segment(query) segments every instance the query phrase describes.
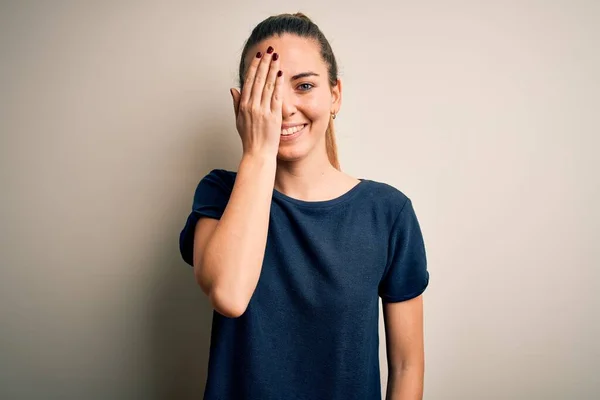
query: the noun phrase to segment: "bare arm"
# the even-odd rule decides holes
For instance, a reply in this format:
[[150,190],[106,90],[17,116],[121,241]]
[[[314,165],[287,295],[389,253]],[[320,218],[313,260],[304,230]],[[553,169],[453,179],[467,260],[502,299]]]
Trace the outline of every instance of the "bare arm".
[[197,281],[208,295],[214,308],[222,314],[231,317],[242,315],[258,283],[265,251],[271,201],[276,168],[276,158],[245,155],[241,161],[231,196],[222,216],[204,247],[203,251],[196,251],[202,256],[194,258],[194,270]]
[[280,62],[270,46],[264,57],[260,51],[250,64],[241,93],[232,88],[236,126],[242,140],[243,154],[232,191],[226,207],[218,223],[201,221],[199,239],[194,242],[194,270],[197,281],[209,297],[214,308],[225,316],[238,317],[244,313],[255,289],[259,279],[265,252],[271,203],[276,170],[282,120],[282,75],[279,69]]
[[388,366],[389,371],[386,400],[421,400],[423,395],[424,371],[423,309],[423,302],[422,295],[406,301],[394,303],[383,303],[383,308],[385,323]]

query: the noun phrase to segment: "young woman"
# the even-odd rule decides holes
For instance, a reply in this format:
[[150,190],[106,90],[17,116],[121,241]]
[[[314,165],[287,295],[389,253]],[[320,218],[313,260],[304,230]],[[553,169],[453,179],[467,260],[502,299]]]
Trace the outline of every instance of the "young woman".
[[272,16],[255,27],[243,50],[239,71],[240,91],[231,90],[237,127],[243,146],[243,155],[237,172],[214,169],[200,181],[194,196],[193,207],[180,236],[180,250],[185,261],[193,267],[196,280],[214,307],[208,375],[204,399],[214,400],[352,400],[381,399],[378,324],[380,296],[383,303],[389,373],[387,399],[418,399],[422,398],[424,364],[422,295],[429,282],[423,237],[410,199],[392,186],[367,179],[357,179],[339,170],[332,122],[341,107],[342,87],[332,49],[317,25],[301,13]]

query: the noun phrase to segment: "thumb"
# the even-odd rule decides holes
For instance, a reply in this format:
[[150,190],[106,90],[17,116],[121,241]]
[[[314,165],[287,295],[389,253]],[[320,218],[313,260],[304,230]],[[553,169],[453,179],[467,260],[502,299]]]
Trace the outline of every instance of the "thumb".
[[234,110],[236,118],[237,118],[238,113],[239,103],[240,96],[236,89],[232,88],[231,87],[230,91],[233,101]]

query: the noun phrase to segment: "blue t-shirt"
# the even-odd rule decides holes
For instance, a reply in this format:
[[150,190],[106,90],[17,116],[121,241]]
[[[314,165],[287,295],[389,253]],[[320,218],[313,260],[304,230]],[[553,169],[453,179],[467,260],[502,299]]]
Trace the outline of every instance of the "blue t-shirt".
[[[274,189],[272,198],[265,256],[257,286],[244,313],[239,318],[229,318],[213,310],[208,374],[204,399],[211,400],[381,400],[379,349],[379,296],[385,302],[398,302],[413,298],[423,293],[429,282],[424,244],[420,227],[410,199],[391,185],[361,178],[359,183],[340,197],[324,201],[305,201],[292,198]],[[227,205],[237,173],[216,168],[201,180],[195,192],[192,210],[180,235],[180,248],[183,259],[193,266],[193,236],[196,223],[201,216],[219,219]]]

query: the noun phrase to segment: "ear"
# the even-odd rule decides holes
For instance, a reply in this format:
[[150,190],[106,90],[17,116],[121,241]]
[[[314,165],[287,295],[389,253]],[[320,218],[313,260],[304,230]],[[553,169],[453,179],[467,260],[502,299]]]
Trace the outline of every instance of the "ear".
[[338,78],[335,86],[331,88],[332,99],[331,112],[339,113],[341,107],[342,99],[342,82],[340,78]]

